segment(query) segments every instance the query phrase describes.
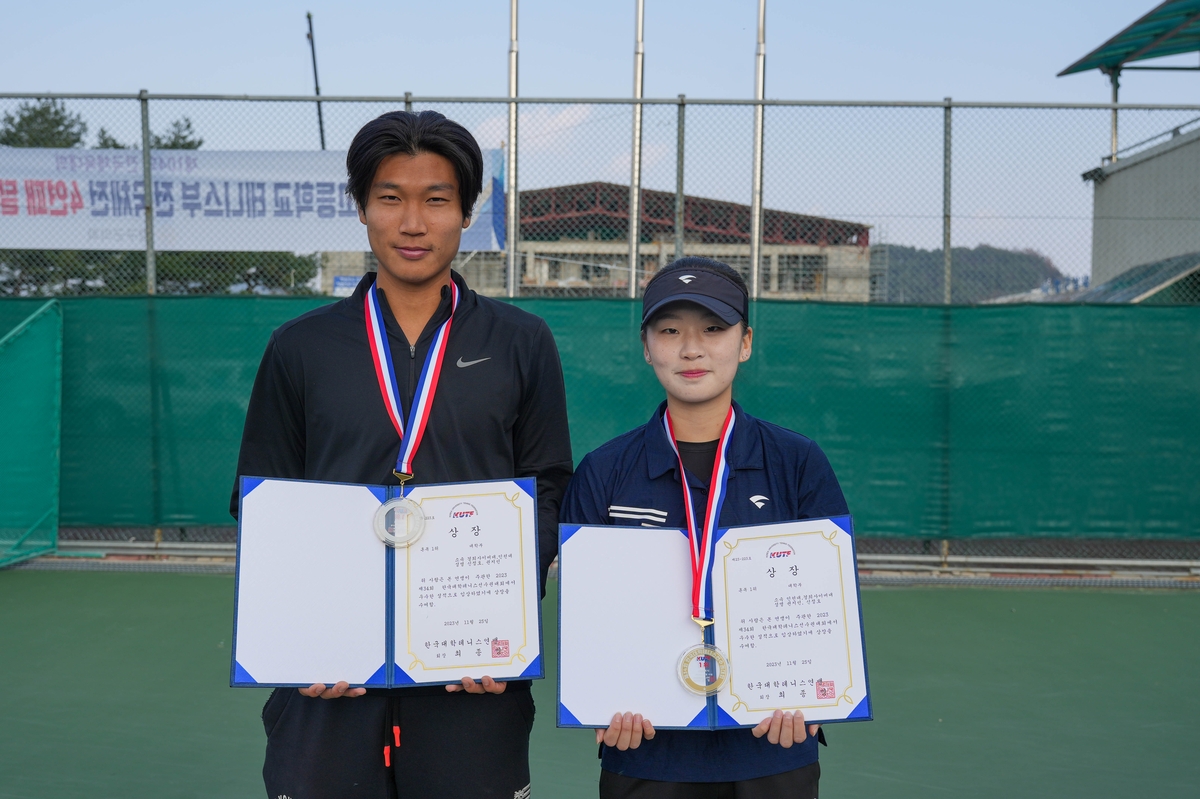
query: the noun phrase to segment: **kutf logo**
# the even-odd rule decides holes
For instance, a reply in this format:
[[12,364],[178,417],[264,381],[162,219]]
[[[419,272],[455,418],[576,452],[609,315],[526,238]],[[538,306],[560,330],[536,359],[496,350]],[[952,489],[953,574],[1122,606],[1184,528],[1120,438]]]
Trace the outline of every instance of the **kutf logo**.
[[699,667],[704,670],[706,685],[711,685],[716,682],[717,677],[716,670],[716,664],[710,656],[703,655],[696,657],[696,662]]
[[477,509],[469,503],[462,502],[453,507],[450,513],[450,519],[464,519],[474,517],[478,515]]
[[768,559],[774,559],[785,558],[793,556],[794,552],[793,548],[788,544],[780,542],[773,545],[768,549],[767,555]]

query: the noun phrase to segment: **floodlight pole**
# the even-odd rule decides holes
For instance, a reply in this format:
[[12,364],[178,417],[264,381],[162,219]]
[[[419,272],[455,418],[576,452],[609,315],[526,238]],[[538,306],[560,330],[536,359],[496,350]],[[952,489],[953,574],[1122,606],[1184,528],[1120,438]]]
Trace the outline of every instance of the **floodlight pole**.
[[[313,17],[310,11],[306,14],[308,23],[308,32],[307,37],[310,43],[314,79],[315,95],[319,98],[320,92],[315,49],[315,41],[313,33]],[[321,102],[318,100],[316,104],[318,116],[321,150],[326,149]]]
[[516,100],[518,93],[518,0],[510,0],[510,39],[508,53],[508,133],[507,162],[505,172],[506,293],[509,298],[517,297],[519,262],[518,244],[520,227],[517,161],[518,107]]
[[674,230],[675,236],[675,251],[674,256],[676,260],[684,257],[685,196],[684,191],[685,139],[685,125],[686,99],[684,94],[680,94],[677,113],[677,154],[676,177],[675,216]]
[[762,102],[765,95],[765,12],[766,0],[758,0],[755,84],[754,135],[750,242],[750,299],[757,300],[760,294],[761,255],[763,232],[763,159],[764,137],[764,106]]
[[[633,119],[631,161],[631,177],[629,207],[629,273],[628,298],[637,298],[638,286],[641,209],[640,210],[643,106],[639,101],[633,104]],[[635,44],[634,55],[634,78],[633,95],[636,102],[643,98],[644,70],[644,0],[636,0]]]

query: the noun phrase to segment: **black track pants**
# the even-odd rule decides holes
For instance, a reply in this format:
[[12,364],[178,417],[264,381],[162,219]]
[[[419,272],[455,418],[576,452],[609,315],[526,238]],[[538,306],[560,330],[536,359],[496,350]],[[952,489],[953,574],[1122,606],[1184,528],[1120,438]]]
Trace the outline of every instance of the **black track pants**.
[[[511,690],[499,695],[450,694],[387,696],[374,695],[327,700],[304,697],[294,689],[276,689],[263,709],[263,720],[268,738],[263,776],[268,799],[387,799],[474,798],[523,799],[529,795],[528,741],[534,718],[533,698],[528,690]],[[392,726],[399,726],[400,746],[394,746]],[[390,747],[385,764],[385,741]]]
[[817,799],[820,770],[819,761],[807,766],[783,773],[755,779],[725,783],[679,783],[637,779],[602,770],[599,791],[601,799]]

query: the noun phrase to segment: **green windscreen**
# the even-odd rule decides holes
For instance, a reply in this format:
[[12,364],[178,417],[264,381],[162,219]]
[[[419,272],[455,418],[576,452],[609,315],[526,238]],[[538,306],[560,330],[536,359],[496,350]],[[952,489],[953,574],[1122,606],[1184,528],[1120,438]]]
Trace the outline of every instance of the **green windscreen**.
[[[861,534],[916,537],[1025,536],[1200,537],[1200,368],[1200,307],[1054,305],[945,307],[759,302],[753,307],[754,353],[737,378],[735,394],[748,412],[813,438],[829,455]],[[135,297],[62,299],[65,328],[62,431],[62,525],[226,525],[245,407],[262,352],[273,328],[328,301],[321,298]],[[642,354],[639,336],[640,305],[625,300],[519,300],[519,306],[546,319],[555,335],[564,367],[575,458],[648,419],[663,394]],[[38,306],[26,300],[0,301],[0,320],[25,317]]]
[[[38,307],[26,304],[6,307],[0,317],[0,417],[4,422],[4,442],[0,450],[0,567],[55,549],[56,545],[59,501],[59,450],[62,323],[61,307],[52,299]],[[10,312],[19,308],[27,311],[37,308],[25,318],[15,322]]]

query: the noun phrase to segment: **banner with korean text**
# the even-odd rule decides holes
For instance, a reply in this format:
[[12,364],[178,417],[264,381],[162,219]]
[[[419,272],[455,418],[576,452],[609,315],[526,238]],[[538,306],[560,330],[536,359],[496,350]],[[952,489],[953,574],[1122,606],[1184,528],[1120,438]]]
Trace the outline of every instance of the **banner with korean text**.
[[[152,160],[155,249],[161,250],[246,251],[362,251],[368,247],[353,199],[346,195],[345,151],[240,151],[154,150]],[[139,150],[0,148],[0,249],[138,250],[145,247],[143,159]],[[503,150],[484,150],[483,190],[460,250],[503,250],[505,239]]]

